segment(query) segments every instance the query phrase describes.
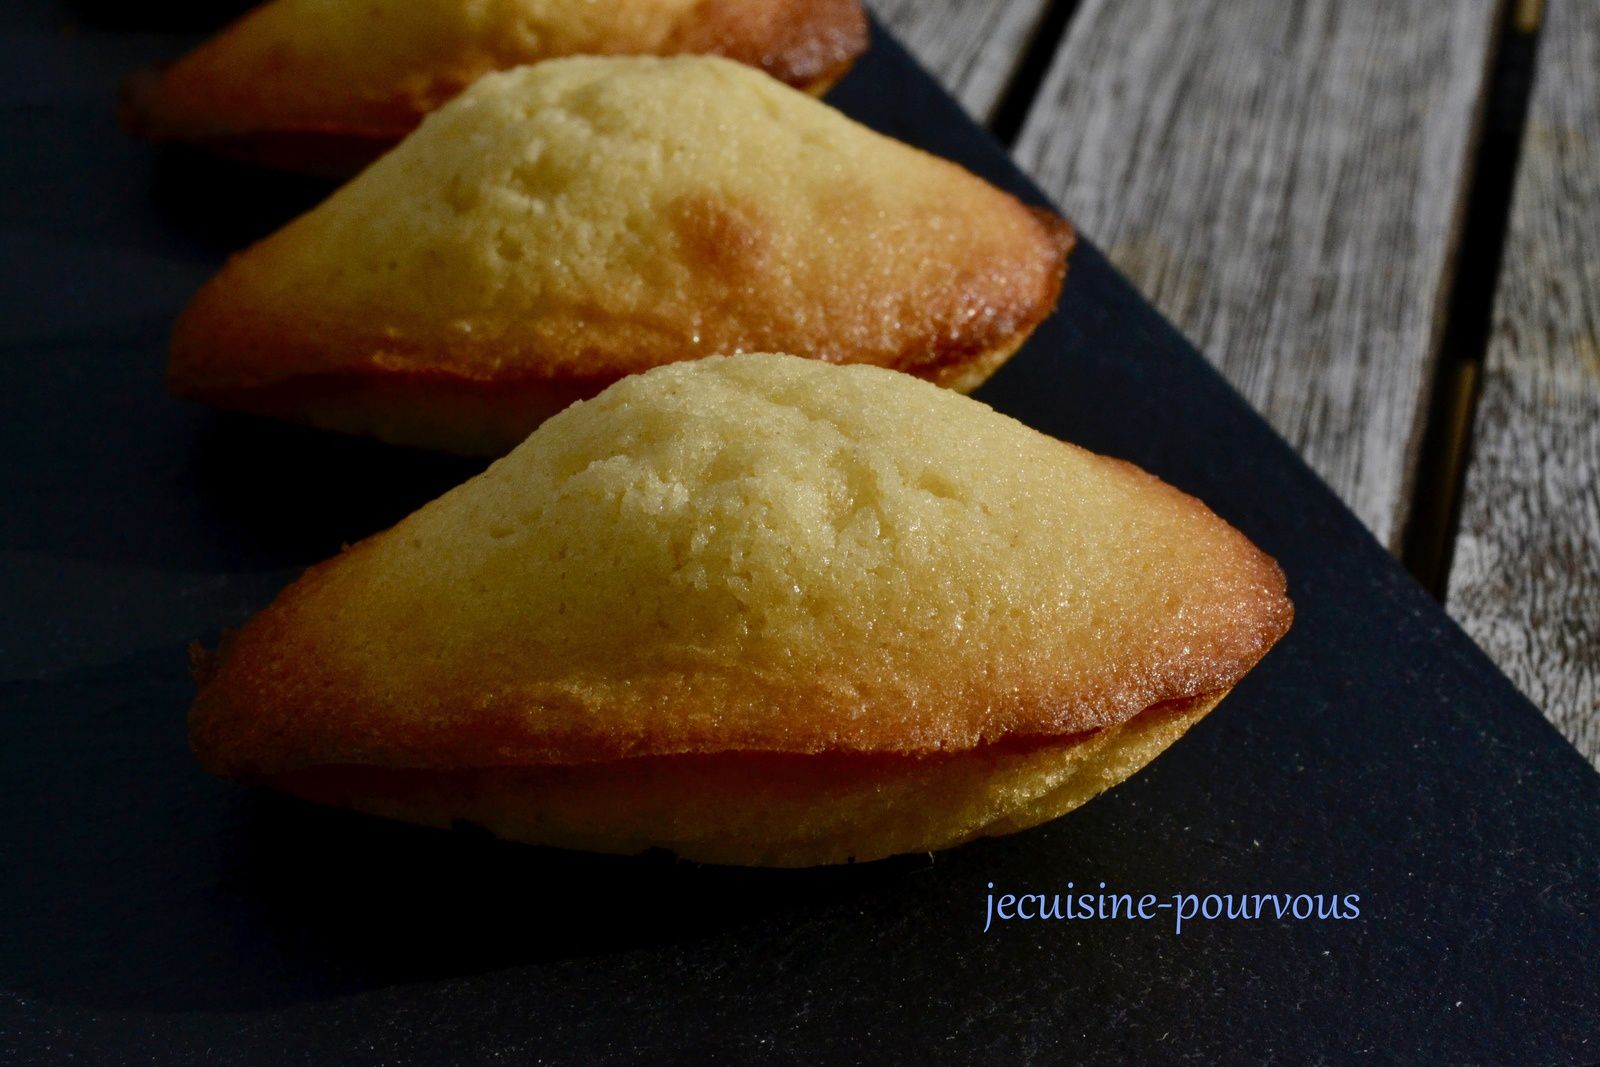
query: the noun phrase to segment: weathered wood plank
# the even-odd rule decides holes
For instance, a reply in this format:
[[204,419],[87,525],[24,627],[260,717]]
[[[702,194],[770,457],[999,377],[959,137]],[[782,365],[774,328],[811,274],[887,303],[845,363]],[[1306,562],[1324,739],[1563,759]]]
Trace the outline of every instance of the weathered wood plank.
[[974,117],[985,122],[989,121],[1048,5],[1048,0],[868,0],[868,6],[927,68],[936,75]]
[[1460,528],[1447,590],[1447,607],[1474,638],[1590,759],[1600,766],[1600,7],[1591,0],[1546,0],[1533,89],[1465,483]]
[[1460,206],[1466,197],[1468,161],[1491,58],[1501,0],[1303,0],[1084,0],[1019,137],[1017,156],[1064,209],[1300,450],[1386,545],[1398,548],[1426,407]]

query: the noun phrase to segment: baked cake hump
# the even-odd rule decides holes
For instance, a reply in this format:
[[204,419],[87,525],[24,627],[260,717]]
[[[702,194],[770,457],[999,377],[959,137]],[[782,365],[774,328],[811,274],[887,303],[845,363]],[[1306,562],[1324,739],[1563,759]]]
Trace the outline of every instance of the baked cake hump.
[[491,454],[508,450],[549,414],[623,376],[674,360],[745,351],[783,351],[832,362],[885,365],[964,390],[982,382],[1054,306],[1072,236],[1065,221],[1027,207],[953,164],[881,136],[751,68],[713,57],[557,60],[486,77],[322,205],[235,258],[200,292],[177,326],[169,373],[174,390],[212,402],[424,446]]
[[450,769],[566,764],[686,754],[855,754],[923,757],[1059,739],[1117,726],[1152,708],[1210,707],[1283,635],[1292,613],[1278,566],[1200,503],[1139,470],[1040,434],[982,404],[900,373],[769,354],[680,363],[627,379],[557,416],[485,473],[307,574],[210,657],[191,722],[196,750],[212,770],[247,778],[345,766]]

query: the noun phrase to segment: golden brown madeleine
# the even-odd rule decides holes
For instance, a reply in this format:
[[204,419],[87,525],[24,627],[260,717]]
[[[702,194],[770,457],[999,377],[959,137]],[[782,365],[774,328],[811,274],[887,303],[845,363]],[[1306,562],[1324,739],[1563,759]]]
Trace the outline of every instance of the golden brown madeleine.
[[125,113],[130,128],[154,139],[194,142],[252,160],[316,173],[347,174],[407,135],[428,114],[489,72],[558,57],[589,54],[716,54],[750,64],[797,88],[820,93],[840,77],[866,47],[868,27],[857,0],[353,0],[271,0],[172,65],[138,74],[128,85]]
[[487,77],[427,120],[418,132],[313,211],[236,257],[199,293],[175,329],[169,380],[174,391],[208,402],[419,446],[490,455],[509,450],[548,415],[632,372],[706,354],[779,350],[833,362],[882,364],[964,390],[975,386],[1008,357],[1055,303],[1072,237],[1066,222],[1030,209],[955,165],[879,135],[750,68],[718,58],[558,60]]
[[468,818],[516,840],[625,852],[656,846],[715,862],[787,865],[838,862],[939,847],[1048,820],[1136,771],[1212,707],[1288,628],[1292,613],[1278,566],[1200,503],[1139,470],[1043,436],[977,402],[898,373],[777,356],[742,356],[681,363],[630,378],[557,416],[484,474],[310,572],[202,662],[190,733],[198,757],[213,772],[395,817],[441,825]]

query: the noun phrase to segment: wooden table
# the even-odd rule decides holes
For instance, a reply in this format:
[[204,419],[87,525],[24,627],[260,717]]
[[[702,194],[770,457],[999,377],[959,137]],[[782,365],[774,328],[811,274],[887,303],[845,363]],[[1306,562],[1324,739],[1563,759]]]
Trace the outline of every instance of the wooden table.
[[1577,0],[869,0],[876,13],[999,139],[1065,211],[1295,446],[1580,750],[1600,767],[1600,1]]

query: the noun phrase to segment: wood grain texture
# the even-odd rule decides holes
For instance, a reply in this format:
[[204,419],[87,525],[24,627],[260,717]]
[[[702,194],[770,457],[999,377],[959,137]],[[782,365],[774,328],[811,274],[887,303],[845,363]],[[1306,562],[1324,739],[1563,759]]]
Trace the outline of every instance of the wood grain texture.
[[870,9],[980,122],[989,121],[1047,7],[1049,0],[866,0]]
[[1591,0],[1547,0],[1534,84],[1465,482],[1460,526],[1447,593],[1447,607],[1474,638],[1590,759],[1600,766],[1600,5]]
[[1311,462],[1385,544],[1397,548],[1426,410],[1450,263],[1500,6],[1499,0],[1303,0],[1084,0],[1019,137],[1018,158],[1071,216]]

